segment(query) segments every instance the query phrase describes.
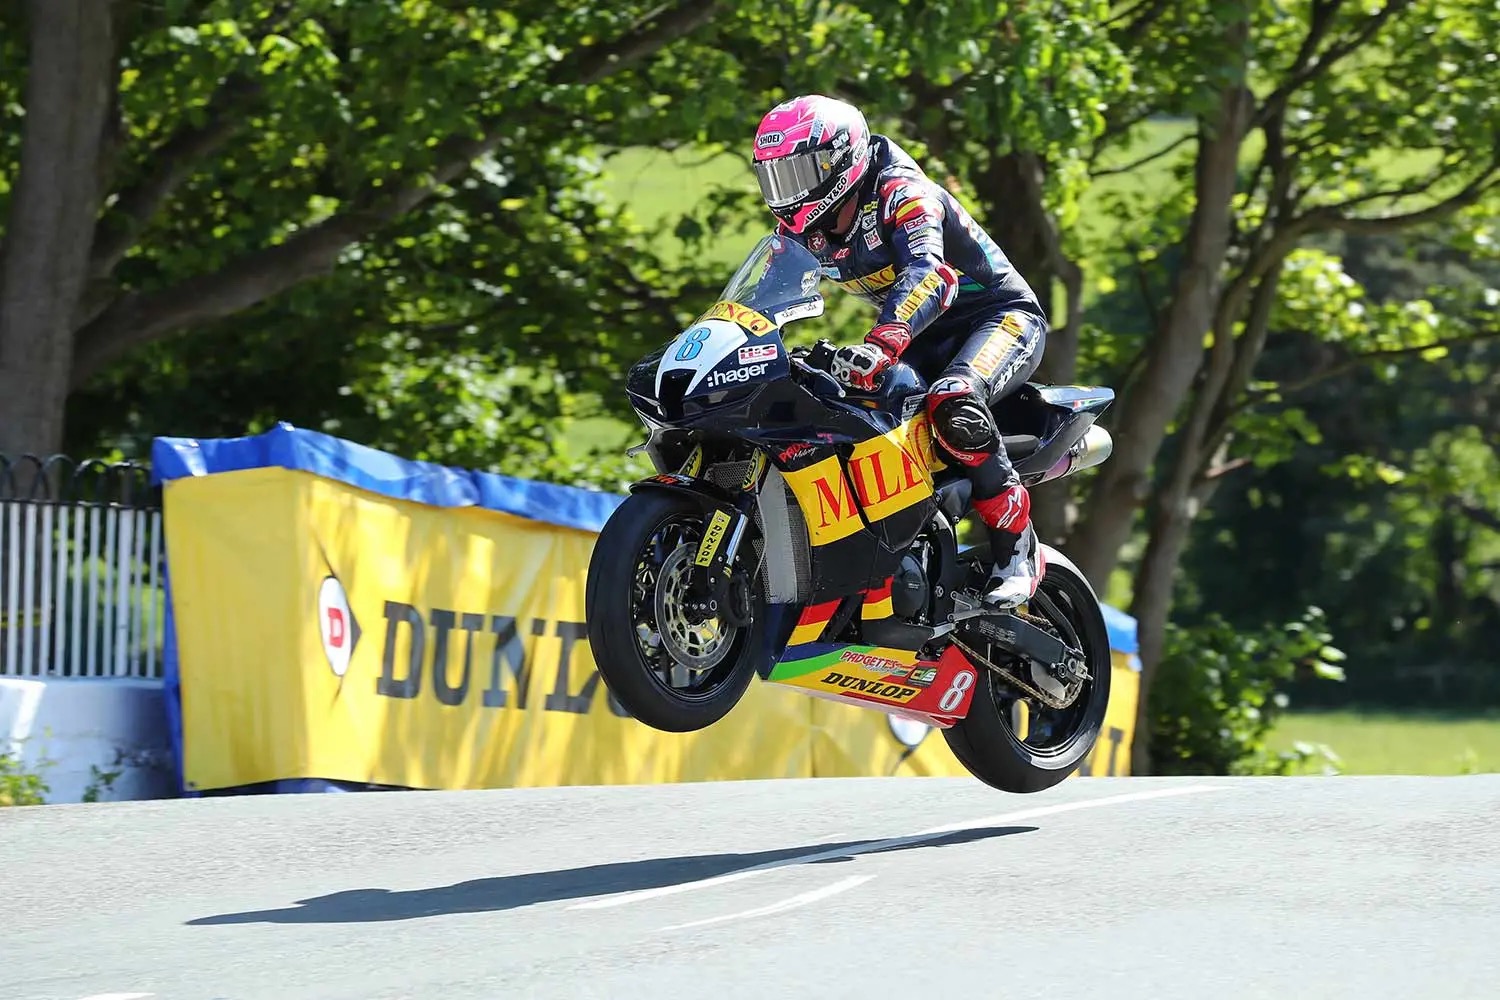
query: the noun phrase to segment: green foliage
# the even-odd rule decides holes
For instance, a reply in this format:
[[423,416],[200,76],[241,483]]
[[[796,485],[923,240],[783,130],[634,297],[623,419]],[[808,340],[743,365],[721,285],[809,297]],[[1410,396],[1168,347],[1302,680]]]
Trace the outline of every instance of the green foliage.
[[1333,646],[1321,609],[1309,608],[1300,618],[1278,628],[1242,630],[1213,614],[1190,630],[1169,623],[1158,675],[1149,697],[1151,756],[1157,774],[1286,774],[1303,765],[1322,748],[1301,746],[1275,753],[1266,748],[1266,738],[1289,703],[1280,687],[1300,673],[1307,672],[1322,680],[1343,681],[1342,652]]
[[[299,275],[289,287],[134,351],[74,392],[68,416],[69,450],[107,445],[140,455],[154,433],[243,434],[284,419],[418,457],[544,478],[610,485],[642,467],[556,432],[577,422],[610,414],[632,424],[620,390],[625,368],[692,316],[767,220],[743,165],[756,118],[791,92],[855,93],[874,121],[896,127],[920,155],[937,106],[913,100],[914,88],[950,87],[958,103],[941,116],[958,130],[947,149],[958,166],[1011,149],[1038,149],[1060,165],[1046,177],[1048,202],[1069,218],[1081,187],[1077,159],[1103,127],[1102,108],[1128,85],[1129,66],[1101,26],[1107,2],[1069,0],[1053,11],[964,0],[933,5],[741,3],[635,66],[603,76],[597,54],[658,6],[642,3],[567,9],[536,3],[491,12],[423,3],[210,3],[144,8],[126,20],[120,101],[126,143],[109,179],[121,197],[100,228],[130,248],[111,275],[115,302],[177,303],[174,290],[237,275],[252,260],[316,226],[355,221],[451,160],[454,141],[485,139],[487,149],[467,172],[387,223],[353,229],[336,265]],[[742,165],[725,187],[640,219],[600,195],[613,150],[640,143],[726,150]],[[166,173],[174,177],[158,210],[136,218],[130,196]],[[836,337],[855,334],[861,311],[853,302],[833,302],[824,329]],[[172,156],[186,133],[204,138],[183,161]]]
[[50,789],[39,772],[26,770],[18,755],[8,750],[0,754],[0,807],[28,806],[45,804],[45,795]]
[[[1097,252],[1087,264],[1109,261],[1114,313],[1089,312],[1089,333],[1103,334],[1079,359],[1105,365],[1123,395],[1112,426],[1121,443],[1074,537],[1096,564],[1124,555],[1122,522],[1149,481],[1153,560],[1140,564],[1136,581],[1145,647],[1157,650],[1168,603],[1160,599],[1170,578],[1182,599],[1173,610],[1180,626],[1211,631],[1220,620],[1252,634],[1312,600],[1298,589],[1303,578],[1347,572],[1348,563],[1318,563],[1328,533],[1363,545],[1393,526],[1360,516],[1364,540],[1341,524],[1336,502],[1321,508],[1321,525],[1297,517],[1323,498],[1264,487],[1308,453],[1343,464],[1352,452],[1328,443],[1382,403],[1370,424],[1389,425],[1395,411],[1430,426],[1453,409],[1439,396],[1400,401],[1397,387],[1453,352],[1471,360],[1492,323],[1444,287],[1374,301],[1346,269],[1336,244],[1342,235],[1400,235],[1409,246],[1428,241],[1484,247],[1497,203],[1500,70],[1482,25],[1493,22],[1493,3],[1329,4],[1314,2],[1166,6],[1160,17],[1144,22],[1131,53],[1143,102],[1125,123],[1168,109],[1192,116],[1200,133],[1173,166],[1174,182],[1118,198],[1118,252]],[[1362,643],[1390,631],[1390,619],[1370,630],[1348,626],[1375,605],[1390,609],[1385,578],[1374,574],[1341,585],[1341,601],[1315,600],[1333,611],[1338,630]],[[1465,600],[1420,602],[1447,636],[1493,616],[1468,593]],[[1353,461],[1386,490],[1406,472],[1390,450],[1372,441]],[[1236,519],[1216,519],[1213,532],[1182,532],[1228,484],[1236,495]],[[1215,211],[1232,161],[1238,168],[1226,248],[1217,243]],[[1461,593],[1470,577],[1441,556],[1432,571],[1440,592]],[[1308,390],[1320,382],[1344,403],[1335,428],[1325,423]],[[1175,574],[1175,538],[1194,546],[1191,573]],[[1452,553],[1453,528],[1414,537]],[[1220,703],[1230,744],[1238,729],[1231,696]],[[1169,760],[1179,733],[1168,716],[1159,740]],[[1452,45],[1433,18],[1455,17]],[[1409,605],[1393,619],[1410,622]]]
[[[676,299],[696,282],[696,261],[662,266],[643,232],[597,196],[598,150],[627,135],[682,133],[704,82],[687,73],[654,78],[675,45],[700,54],[704,3],[508,4],[501,10],[393,0],[206,3],[118,4],[118,121],[97,167],[108,196],[93,241],[92,280],[80,304],[67,447],[85,451],[104,443],[139,455],[153,433],[246,433],[279,419],[419,449],[425,455],[507,470],[574,468],[578,456],[536,428],[569,420],[580,407],[620,410],[623,369],[687,318]],[[0,60],[0,114],[19,115],[25,57]],[[0,220],[19,160],[18,131],[0,129]],[[415,393],[382,395],[428,373],[442,376]],[[464,413],[463,427],[427,417],[444,410]],[[5,52],[25,32],[0,31]],[[386,419],[417,421],[383,434]],[[69,109],[32,108],[30,115],[63,114]]]
[[669,268],[656,257],[645,234],[592,190],[598,166],[585,157],[536,155],[514,179],[532,194],[514,200],[485,169],[432,209],[390,228],[387,239],[361,245],[335,273],[194,333],[144,348],[73,396],[69,447],[83,451],[102,438],[132,454],[143,454],[153,434],[232,435],[254,432],[283,419],[413,457],[559,481],[616,482],[620,477],[556,432],[560,423],[603,411],[624,414],[620,382],[626,367],[689,319],[708,286],[693,264]]
[[[1500,418],[1492,404],[1500,385],[1499,268],[1462,244],[1381,237],[1342,240],[1300,260],[1340,261],[1338,281],[1319,289],[1298,278],[1288,287],[1289,302],[1312,301],[1306,309],[1280,309],[1257,404],[1240,431],[1274,451],[1277,461],[1225,482],[1185,561],[1177,611],[1180,624],[1191,626],[1210,610],[1219,610],[1236,626],[1250,628],[1312,602],[1325,609],[1345,641],[1350,676],[1346,685],[1296,684],[1289,689],[1301,704],[1453,705],[1500,704],[1500,675],[1490,653],[1500,635]],[[1295,436],[1286,432],[1282,416],[1295,411],[1309,426]],[[1336,303],[1319,321],[1319,298]],[[1321,265],[1300,274],[1333,274]]]
[[112,769],[101,768],[96,764],[90,764],[91,779],[80,798],[81,803],[93,803],[99,801],[101,795],[112,791],[116,780],[125,772],[122,766],[123,754],[120,750],[116,750],[115,758],[111,765]]

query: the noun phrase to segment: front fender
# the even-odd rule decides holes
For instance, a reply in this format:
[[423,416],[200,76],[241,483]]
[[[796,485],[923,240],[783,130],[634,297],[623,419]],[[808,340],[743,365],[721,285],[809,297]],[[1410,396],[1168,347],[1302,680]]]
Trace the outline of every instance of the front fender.
[[639,480],[630,485],[629,492],[634,493],[646,489],[664,490],[689,498],[706,511],[735,506],[736,497],[728,491],[707,479],[674,473],[662,473]]

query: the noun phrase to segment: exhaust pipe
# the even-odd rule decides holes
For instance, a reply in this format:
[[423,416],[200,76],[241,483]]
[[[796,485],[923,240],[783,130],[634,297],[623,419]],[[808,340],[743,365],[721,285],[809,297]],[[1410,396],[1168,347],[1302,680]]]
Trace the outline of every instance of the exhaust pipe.
[[1068,451],[1068,457],[1072,462],[1068,469],[1069,473],[1091,468],[1103,463],[1112,454],[1113,446],[1112,437],[1106,429],[1094,423],[1081,439]]
[[1085,433],[1047,472],[1035,485],[1064,477],[1072,473],[1097,466],[1109,458],[1113,449],[1113,439],[1106,429],[1093,423]]

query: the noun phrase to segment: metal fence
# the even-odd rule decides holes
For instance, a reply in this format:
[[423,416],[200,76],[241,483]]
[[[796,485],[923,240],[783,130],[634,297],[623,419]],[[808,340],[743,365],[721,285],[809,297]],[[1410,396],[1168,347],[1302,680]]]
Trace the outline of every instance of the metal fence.
[[162,519],[159,487],[151,487],[148,467],[134,463],[76,462],[66,456],[9,458],[0,454],[0,677],[160,677],[164,609]]

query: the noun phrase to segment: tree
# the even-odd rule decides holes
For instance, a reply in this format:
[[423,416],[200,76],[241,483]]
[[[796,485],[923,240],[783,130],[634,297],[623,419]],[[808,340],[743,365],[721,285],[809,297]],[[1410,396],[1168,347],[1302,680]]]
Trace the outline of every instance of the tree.
[[[1170,259],[1166,298],[1113,416],[1116,451],[1094,480],[1085,516],[1067,540],[1080,565],[1098,586],[1107,579],[1144,505],[1147,547],[1136,569],[1131,609],[1140,622],[1144,691],[1148,692],[1171,602],[1172,585],[1191,522],[1223,472],[1237,465],[1234,418],[1252,383],[1293,254],[1320,232],[1358,233],[1429,229],[1493,201],[1500,175],[1500,104],[1494,96],[1500,68],[1486,58],[1487,4],[1392,0],[1372,11],[1338,0],[1313,0],[1294,15],[1271,3],[1223,3],[1210,18],[1167,4],[1136,55],[1137,72],[1150,76],[1153,66],[1181,80],[1178,32],[1191,29],[1214,39],[1212,69],[1181,95],[1197,121],[1189,186],[1191,202],[1181,229],[1138,225],[1155,260]],[[1397,315],[1383,334],[1423,347],[1436,340],[1429,326]],[[1393,178],[1390,161],[1425,154],[1428,162]],[[1165,468],[1153,468],[1171,434],[1173,456]],[[1261,139],[1258,152],[1247,141],[1253,131]],[[1143,746],[1135,766],[1147,769]],[[1149,218],[1172,219],[1169,208]]]
[[[690,259],[665,264],[622,214],[602,209],[589,195],[593,165],[612,146],[720,146],[742,155],[757,114],[792,92],[823,91],[853,98],[974,206],[1051,308],[1055,322],[1042,379],[1103,381],[1118,388],[1112,460],[1068,487],[1092,486],[1077,524],[1039,494],[1038,518],[1100,587],[1130,571],[1149,688],[1192,525],[1227,477],[1309,446],[1297,437],[1318,432],[1292,395],[1307,372],[1277,367],[1303,347],[1325,382],[1486,333],[1433,294],[1369,306],[1333,238],[1395,232],[1455,243],[1476,236],[1496,207],[1500,74],[1485,37],[1492,6],[1477,0],[1231,0],[1206,6],[1160,0],[829,4],[820,0],[595,4],[576,11],[528,0],[488,13],[432,2],[301,0],[116,0],[107,19],[80,20],[103,5],[69,0],[0,9],[0,99],[47,109],[0,133],[0,449],[50,449],[61,434],[61,401],[73,392],[81,433],[118,433],[122,409],[138,415],[147,436],[186,404],[203,427],[217,405],[225,432],[288,414],[413,454],[487,466],[502,461],[573,475],[554,428],[592,399],[618,404],[619,363],[674,324],[716,278],[691,259],[731,214],[765,222],[752,188],[721,196],[679,226]],[[1153,190],[1116,198],[1116,225],[1086,231],[1081,200],[1119,172],[1160,181]],[[167,388],[142,404],[143,387]]]
[[378,245],[366,244],[334,270],[245,311],[134,351],[72,395],[66,450],[82,454],[103,445],[145,455],[155,435],[230,436],[257,432],[279,420],[323,430],[415,458],[557,481],[618,487],[622,467],[561,434],[571,418],[619,406],[615,385],[628,365],[680,327],[723,276],[693,267],[666,268],[649,246],[650,236],[588,190],[594,167],[581,158],[538,147],[533,156],[513,158],[505,189],[484,169],[427,212],[392,223]]
[[[682,316],[673,297],[703,290],[708,277],[688,264],[666,269],[624,219],[592,208],[561,235],[550,222],[590,202],[587,159],[613,145],[719,142],[742,149],[753,113],[796,90],[838,90],[851,66],[893,65],[919,85],[918,65],[951,79],[978,71],[984,87],[965,98],[971,106],[1011,109],[984,127],[1016,135],[1019,143],[1069,150],[1081,144],[1094,119],[1068,113],[1059,88],[1081,109],[1098,102],[1082,63],[1060,59],[1089,19],[1054,20],[1020,8],[997,19],[993,4],[963,0],[914,11],[894,5],[743,4],[586,95],[587,122],[523,105],[505,119],[530,131],[481,159],[463,180],[341,250],[336,262],[227,313],[197,308],[183,317],[180,290],[234,268],[246,248],[280,249],[300,216],[323,225],[344,214],[346,175],[392,169],[386,134],[440,135],[421,108],[415,125],[384,103],[414,105],[408,68],[430,60],[405,54],[407,33],[446,26],[442,16],[419,6],[406,22],[379,7],[358,23],[318,3],[211,20],[203,4],[183,16],[187,23],[132,27],[134,42],[172,71],[127,70],[121,81],[143,116],[167,119],[184,92],[197,112],[165,173],[141,156],[142,193],[106,217],[100,235],[133,310],[102,313],[133,346],[99,368],[81,348],[73,369],[74,435],[78,447],[104,436],[140,440],[175,427],[232,434],[280,418],[329,427],[410,453],[545,475],[566,471],[543,461],[566,398],[618,400],[609,379],[639,340],[640,314],[654,318],[656,336]],[[373,153],[338,140],[352,111],[327,108],[328,90],[366,94],[359,112],[384,115]],[[876,120],[905,111],[908,93],[900,87],[870,88]],[[318,82],[314,95],[293,84],[269,98],[263,77],[293,72]],[[472,27],[496,46],[544,39],[507,37],[504,18]],[[464,103],[443,91],[452,81],[418,79],[430,87],[426,103]],[[269,105],[276,113],[250,118],[260,140],[242,144],[237,122]],[[487,426],[485,433],[441,430],[443,415]],[[529,368],[525,382],[463,372]],[[162,316],[139,300],[147,295],[169,311],[175,332],[161,332]],[[981,47],[963,40],[997,25],[1005,30]],[[479,416],[464,401],[475,392],[490,406]],[[409,377],[423,371],[452,375],[425,384]],[[497,405],[508,410],[503,432],[492,418]],[[494,203],[538,209],[489,212]],[[552,375],[569,374],[565,391]]]
[[[1341,699],[1380,704],[1493,704],[1500,695],[1500,676],[1487,653],[1500,638],[1500,420],[1491,402],[1500,386],[1500,340],[1478,339],[1429,351],[1375,348],[1373,357],[1321,335],[1288,327],[1318,310],[1286,310],[1274,319],[1263,367],[1279,401],[1260,402],[1251,412],[1255,474],[1225,477],[1211,509],[1195,528],[1172,614],[1184,626],[1195,627],[1209,608],[1220,608],[1234,625],[1254,628],[1263,615],[1287,616],[1310,604],[1323,608],[1343,632],[1351,670]],[[1325,239],[1322,249],[1344,261],[1337,295],[1357,312],[1426,298],[1440,306],[1440,313],[1500,335],[1500,267],[1458,246],[1380,236]],[[1272,435],[1280,411],[1294,409],[1302,415],[1283,434]],[[1298,684],[1295,696],[1326,701],[1333,693]]]
[[432,212],[480,162],[503,178],[509,163],[536,145],[538,135],[567,138],[580,121],[621,114],[621,95],[606,86],[709,21],[724,6],[711,0],[593,5],[570,9],[532,0],[489,12],[425,3],[241,0],[30,0],[22,14],[7,6],[0,34],[28,39],[24,64],[26,116],[16,165],[0,164],[0,177],[14,176],[0,261],[0,451],[52,451],[61,443],[67,395],[131,350],[245,310],[336,269],[354,248],[414,214]]

